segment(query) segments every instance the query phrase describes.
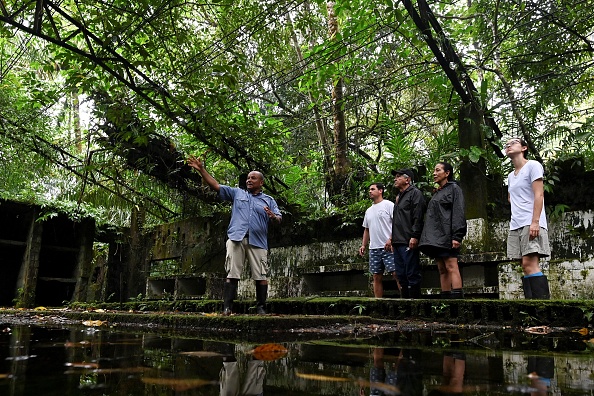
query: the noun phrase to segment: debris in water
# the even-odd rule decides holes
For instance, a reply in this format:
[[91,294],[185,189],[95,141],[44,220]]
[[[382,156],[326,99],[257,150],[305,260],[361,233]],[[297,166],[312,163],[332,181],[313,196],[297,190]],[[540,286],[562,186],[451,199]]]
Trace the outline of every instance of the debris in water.
[[268,361],[273,361],[279,359],[283,357],[287,354],[288,350],[283,346],[279,344],[269,343],[257,347],[251,352],[255,359],[259,360]]

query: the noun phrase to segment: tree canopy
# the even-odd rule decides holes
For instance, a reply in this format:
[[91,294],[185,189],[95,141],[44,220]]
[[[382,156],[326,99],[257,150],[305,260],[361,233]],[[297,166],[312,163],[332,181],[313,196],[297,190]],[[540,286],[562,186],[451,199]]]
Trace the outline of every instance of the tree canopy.
[[[215,0],[205,3],[170,0],[63,0],[8,0],[0,5],[0,82],[0,150],[5,167],[0,170],[1,197],[56,207],[75,215],[91,215],[104,223],[128,224],[131,209],[144,210],[155,223],[193,214],[208,213],[212,197],[184,161],[189,154],[205,157],[207,168],[221,183],[236,185],[241,174],[256,168],[266,174],[266,188],[280,200],[287,211],[317,215],[352,209],[356,213],[366,206],[365,195],[369,181],[391,182],[390,168],[416,167],[422,175],[438,161],[486,160],[489,174],[503,174],[509,164],[501,160],[500,139],[522,135],[534,156],[545,162],[574,156],[589,169],[593,168],[592,95],[594,6],[589,2],[576,0],[512,1],[383,1],[379,3],[360,0],[314,1]],[[484,114],[485,144],[461,150],[458,137],[458,111],[469,102]],[[553,166],[547,185],[553,187],[555,179]]]

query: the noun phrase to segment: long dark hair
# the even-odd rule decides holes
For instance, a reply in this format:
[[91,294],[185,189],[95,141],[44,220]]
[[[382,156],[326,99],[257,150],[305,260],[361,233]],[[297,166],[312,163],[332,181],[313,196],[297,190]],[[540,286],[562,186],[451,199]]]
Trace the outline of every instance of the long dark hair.
[[449,181],[453,181],[454,171],[452,165],[446,162],[438,162],[437,165],[441,165],[444,171],[446,172],[450,171],[449,172],[447,179]]

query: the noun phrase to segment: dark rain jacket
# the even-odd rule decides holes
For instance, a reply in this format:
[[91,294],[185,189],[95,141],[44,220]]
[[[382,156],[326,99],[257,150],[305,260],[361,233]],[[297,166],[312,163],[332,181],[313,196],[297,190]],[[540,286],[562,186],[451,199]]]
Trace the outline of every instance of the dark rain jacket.
[[408,245],[411,238],[420,239],[422,231],[426,206],[426,202],[422,192],[416,187],[411,185],[404,191],[400,193],[394,207],[392,230],[392,244],[404,244]]
[[420,250],[423,251],[423,246],[429,246],[450,249],[452,248],[452,239],[461,242],[466,235],[467,227],[465,216],[465,206],[463,194],[461,189],[455,181],[449,181],[434,194],[428,205],[425,219],[425,223],[419,245]]

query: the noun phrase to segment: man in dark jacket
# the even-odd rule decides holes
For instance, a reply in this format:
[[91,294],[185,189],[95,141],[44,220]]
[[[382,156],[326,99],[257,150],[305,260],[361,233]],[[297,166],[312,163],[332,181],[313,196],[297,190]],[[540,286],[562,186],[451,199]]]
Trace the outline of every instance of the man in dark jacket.
[[413,173],[410,169],[393,170],[394,180],[394,185],[400,192],[395,201],[392,230],[392,238],[386,245],[386,249],[391,249],[394,253],[394,258],[396,266],[396,274],[401,286],[401,297],[406,298],[421,298],[421,271],[419,257],[418,243],[421,236],[426,205],[425,199],[421,191],[413,185]]

